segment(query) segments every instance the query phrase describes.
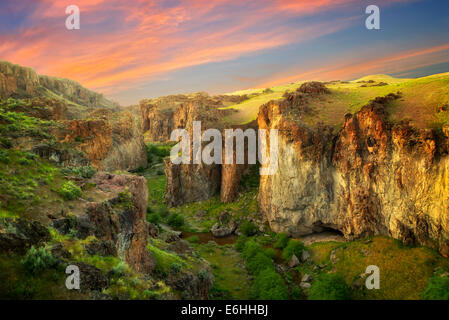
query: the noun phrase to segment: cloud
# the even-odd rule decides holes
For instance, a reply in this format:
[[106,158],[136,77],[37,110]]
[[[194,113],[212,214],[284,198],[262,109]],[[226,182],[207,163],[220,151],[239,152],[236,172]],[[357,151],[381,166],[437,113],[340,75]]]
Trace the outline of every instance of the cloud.
[[[32,10],[31,14],[27,14],[25,24],[16,28],[12,24],[6,33],[0,33],[0,58],[35,68],[39,73],[71,78],[90,88],[110,93],[146,83],[168,72],[207,63],[219,62],[257,53],[294,43],[298,43],[338,31],[353,23],[353,15],[343,11],[350,7],[359,14],[359,0],[298,0],[294,1],[280,0],[185,0],[171,1],[149,0],[122,1],[116,0],[76,0],[81,12],[81,31],[69,31],[65,29],[65,2],[49,0],[23,1],[30,6],[23,5],[14,9],[21,11]],[[344,13],[341,17],[322,20],[313,20],[314,15],[336,10],[338,5]],[[378,0],[383,4],[400,1]],[[301,23],[301,17],[309,17],[306,23]]]

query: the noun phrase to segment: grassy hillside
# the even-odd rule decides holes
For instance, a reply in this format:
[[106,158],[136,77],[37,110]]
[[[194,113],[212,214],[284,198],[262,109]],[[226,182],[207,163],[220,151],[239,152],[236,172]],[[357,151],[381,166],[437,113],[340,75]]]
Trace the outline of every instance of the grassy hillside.
[[[364,105],[376,97],[398,92],[402,92],[402,98],[392,103],[390,107],[391,120],[396,121],[407,119],[411,120],[413,125],[420,127],[440,127],[445,124],[449,124],[449,95],[449,72],[416,79],[399,79],[386,75],[372,75],[348,82],[334,81],[325,84],[330,90],[331,94],[310,101],[310,106],[313,111],[311,115],[302,120],[308,124],[312,125],[319,122],[333,126],[338,126],[342,123],[344,114],[357,112]],[[252,89],[235,92],[231,94],[252,94],[249,99],[239,104],[227,107],[239,111],[224,120],[232,124],[247,123],[256,119],[258,114],[259,106],[271,100],[282,99],[283,92],[296,90],[302,83],[298,82],[286,85],[274,87],[268,89]]]

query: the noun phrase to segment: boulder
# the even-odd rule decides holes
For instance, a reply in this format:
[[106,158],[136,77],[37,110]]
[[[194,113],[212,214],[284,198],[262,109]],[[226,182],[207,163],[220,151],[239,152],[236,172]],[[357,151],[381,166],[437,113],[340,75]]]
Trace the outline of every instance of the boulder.
[[49,241],[51,237],[48,229],[39,222],[35,221],[30,221],[19,218],[2,218],[0,221],[0,252],[17,251],[23,251],[34,245],[38,245],[44,242]]
[[289,267],[292,268],[293,268],[299,265],[300,264],[299,260],[296,256],[294,253],[288,264]]

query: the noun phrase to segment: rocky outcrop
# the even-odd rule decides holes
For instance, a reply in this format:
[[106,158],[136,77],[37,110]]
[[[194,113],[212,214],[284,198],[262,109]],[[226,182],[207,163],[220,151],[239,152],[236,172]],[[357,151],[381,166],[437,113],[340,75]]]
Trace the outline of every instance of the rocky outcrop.
[[[155,266],[155,262],[146,247],[149,239],[149,227],[146,221],[146,211],[148,199],[148,192],[145,178],[128,175],[113,175],[106,173],[98,173],[92,178],[92,182],[96,184],[97,188],[103,192],[104,201],[89,203],[87,213],[74,219],[66,218],[58,219],[53,221],[53,226],[65,235],[70,229],[76,230],[78,238],[84,239],[91,235],[102,241],[94,246],[89,249],[105,253],[112,253],[116,251],[118,256],[128,263],[135,271],[146,273],[150,273]],[[115,244],[115,248],[110,248],[111,242]]]
[[127,112],[113,113],[103,109],[103,116],[98,116],[101,110],[97,110],[89,120],[73,120],[65,121],[63,129],[58,131],[58,140],[72,144],[78,150],[84,153],[94,167],[100,170],[112,171],[117,170],[134,170],[140,167],[146,167],[147,161],[146,151],[140,129],[131,113]]
[[145,133],[146,141],[160,141],[165,142],[169,140],[171,132],[175,129],[180,128],[184,128],[190,131],[193,125],[193,121],[202,121],[202,128],[214,128],[218,129],[222,128],[221,118],[233,111],[218,109],[228,105],[240,102],[244,100],[245,96],[210,96],[205,93],[197,93],[189,95],[174,95],[151,100],[143,100],[139,102],[139,110],[142,129]]
[[220,188],[220,184],[221,166],[213,164],[212,165],[200,164],[173,164],[169,158],[164,159],[165,165],[165,174],[167,178],[165,197],[166,204],[170,206],[177,206],[186,203],[206,200],[217,194]]
[[281,102],[271,102],[261,107],[258,118],[259,128],[279,130],[279,168],[273,176],[261,176],[258,201],[260,210],[274,232],[284,231],[296,237],[329,228],[341,231],[348,240],[371,235],[388,235],[406,242],[429,245],[440,248],[443,255],[449,239],[448,199],[449,191],[449,159],[447,154],[448,136],[440,137],[433,130],[412,128],[408,123],[392,124],[388,120],[385,104],[399,96],[390,95],[383,98],[377,98],[353,115],[346,115],[342,129],[336,133],[332,128],[318,125],[311,127],[299,121],[294,121],[286,116],[292,106],[296,109],[302,105],[302,96],[296,96]]
[[105,99],[103,95],[85,88],[75,81],[61,78],[38,75],[33,69],[17,65],[4,61],[0,61],[0,98],[6,98],[10,97],[19,98],[24,98],[38,96],[59,96],[76,104],[90,108],[107,108],[113,110],[118,110],[120,106],[118,104]]
[[50,234],[46,227],[36,221],[30,221],[18,218],[2,218],[0,221],[0,252],[10,252],[8,251],[19,252],[23,251],[34,245],[38,245],[46,241],[50,240]]

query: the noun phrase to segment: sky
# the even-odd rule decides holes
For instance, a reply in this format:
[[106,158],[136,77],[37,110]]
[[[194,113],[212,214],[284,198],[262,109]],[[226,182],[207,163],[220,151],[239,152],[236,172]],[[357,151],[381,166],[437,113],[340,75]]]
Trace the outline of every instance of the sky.
[[[34,68],[38,73],[72,79],[124,105],[137,104],[139,100],[172,94],[202,91],[218,94],[244,89],[265,87],[305,80],[349,80],[372,74],[382,73],[400,77],[416,77],[449,71],[449,1],[444,0],[175,0],[0,0],[0,60]],[[380,9],[380,30],[369,30],[364,26],[368,15],[364,12],[368,5],[377,5]],[[80,10],[80,30],[67,30],[65,22],[68,16],[65,8],[70,5],[77,5]]]

